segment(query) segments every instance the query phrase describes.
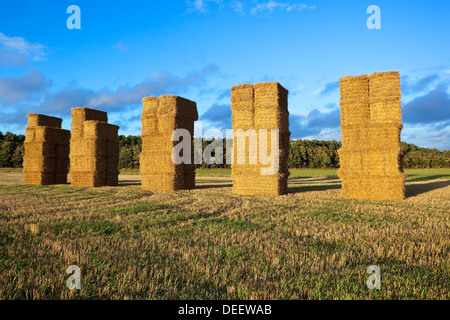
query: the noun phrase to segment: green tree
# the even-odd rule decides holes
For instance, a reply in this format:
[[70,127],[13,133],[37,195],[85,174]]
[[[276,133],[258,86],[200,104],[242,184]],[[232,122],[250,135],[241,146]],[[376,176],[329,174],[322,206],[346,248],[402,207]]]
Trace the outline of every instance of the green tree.
[[13,155],[11,159],[11,163],[12,167],[17,168],[21,168],[23,164],[23,159],[25,151],[24,149],[24,145],[22,142],[14,151]]
[[14,154],[15,146],[15,145],[14,141],[9,140],[5,139],[2,144],[0,152],[0,167],[11,167],[12,165],[12,161],[11,161]]

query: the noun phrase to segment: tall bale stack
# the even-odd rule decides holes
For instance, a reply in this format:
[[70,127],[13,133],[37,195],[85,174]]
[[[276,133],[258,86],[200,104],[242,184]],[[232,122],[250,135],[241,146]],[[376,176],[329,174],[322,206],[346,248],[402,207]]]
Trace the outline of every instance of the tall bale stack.
[[72,108],[72,134],[70,142],[71,182],[73,186],[84,187],[118,186],[118,165],[119,157],[118,126],[108,123],[107,112],[86,108]]
[[[143,99],[143,113],[141,118],[142,124],[142,151],[140,157],[140,170],[142,182],[142,189],[152,191],[170,191],[195,188],[195,172],[193,139],[194,131],[194,121],[198,120],[198,114],[195,102],[173,95],[164,95],[160,97],[147,97]],[[185,163],[175,164],[172,159],[172,149],[181,141],[172,141],[172,135],[175,129],[185,129],[189,132],[190,136],[191,159],[190,164]]]
[[382,72],[369,75],[344,77],[340,79],[341,105],[341,123],[342,147],[339,151],[341,165],[338,174],[342,181],[342,194],[343,198],[366,199],[405,199],[405,177],[402,166],[402,149],[400,143],[400,133],[402,128],[401,111],[401,100],[400,77],[398,72]]
[[[279,195],[287,193],[287,180],[289,173],[287,162],[289,154],[289,140],[290,136],[289,125],[288,100],[287,102],[288,91],[277,82],[266,82],[253,85],[247,84],[231,87],[231,104],[233,128],[235,132],[233,151],[232,175],[233,183],[233,193],[241,195]],[[263,164],[259,156],[261,146],[267,148],[267,155],[278,154],[278,168],[274,174],[266,175],[261,174],[261,168],[269,168],[272,164]],[[249,129],[255,129],[254,135],[245,136],[245,144],[240,142],[236,132],[241,129],[245,132]],[[278,138],[278,150],[272,150],[271,140],[272,136],[271,129],[278,130],[278,136],[273,139]],[[267,130],[267,140],[264,146],[260,140],[260,129]],[[245,163],[238,163],[238,148],[241,148],[241,152],[245,152]],[[257,143],[251,143],[252,138]]]
[[26,129],[25,150],[23,169],[25,176],[25,184],[30,185],[40,185],[63,184],[67,183],[67,179],[69,160],[69,151],[70,131],[61,129],[62,119],[38,114],[28,114],[28,125]]

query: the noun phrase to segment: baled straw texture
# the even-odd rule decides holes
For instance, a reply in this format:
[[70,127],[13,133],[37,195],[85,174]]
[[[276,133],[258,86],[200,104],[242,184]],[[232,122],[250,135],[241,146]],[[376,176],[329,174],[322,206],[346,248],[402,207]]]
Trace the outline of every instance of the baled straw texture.
[[25,150],[23,169],[25,177],[25,184],[30,185],[42,185],[63,184],[67,183],[67,178],[69,162],[69,151],[70,131],[61,129],[62,119],[38,114],[28,114],[28,125],[26,129]]
[[340,159],[340,167],[338,174],[342,181],[342,194],[343,198],[392,200],[405,198],[405,177],[402,166],[403,153],[400,143],[400,133],[402,128],[401,117],[401,102],[400,79],[398,72],[384,72],[367,75],[341,78],[340,84],[341,98],[341,123],[342,147],[339,151]]
[[[231,102],[233,129],[235,130],[234,145],[234,157],[232,167],[233,193],[240,195],[279,195],[287,193],[287,178],[289,174],[287,163],[289,152],[289,140],[290,136],[289,125],[288,100],[287,102],[288,91],[276,82],[265,82],[267,83],[247,84],[239,85],[231,88]],[[278,171],[273,175],[261,175],[261,168],[267,168],[271,165],[262,164],[259,157],[259,151],[262,146],[260,142],[259,129],[267,129],[267,144],[266,148],[268,157],[274,153],[279,153],[279,164]],[[271,129],[279,130],[278,142],[279,146],[278,150],[271,150]],[[245,164],[238,163],[238,148],[245,148]],[[242,129],[244,134],[248,129],[255,129],[255,134],[239,138],[237,130]]]
[[72,186],[83,187],[117,186],[119,170],[118,165],[119,157],[118,126],[107,123],[107,112],[86,108],[72,108],[72,134],[70,150],[71,172]]
[[[152,191],[171,191],[195,188],[195,173],[193,139],[194,131],[194,121],[198,120],[198,116],[196,103],[181,97],[173,95],[164,95],[160,97],[147,97],[143,99],[143,113],[141,118],[142,124],[142,151],[140,157],[140,170],[142,181],[142,189]],[[172,141],[172,135],[175,129],[186,129],[190,134],[191,164],[174,164],[172,160],[172,149],[180,142],[176,141]]]

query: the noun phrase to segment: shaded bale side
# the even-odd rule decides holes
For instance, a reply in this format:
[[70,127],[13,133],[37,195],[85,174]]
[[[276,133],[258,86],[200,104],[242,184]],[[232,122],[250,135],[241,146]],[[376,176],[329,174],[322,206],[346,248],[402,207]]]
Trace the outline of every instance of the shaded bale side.
[[28,128],[45,127],[52,128],[61,129],[62,121],[62,119],[60,118],[38,114],[29,114],[27,115],[28,121]]

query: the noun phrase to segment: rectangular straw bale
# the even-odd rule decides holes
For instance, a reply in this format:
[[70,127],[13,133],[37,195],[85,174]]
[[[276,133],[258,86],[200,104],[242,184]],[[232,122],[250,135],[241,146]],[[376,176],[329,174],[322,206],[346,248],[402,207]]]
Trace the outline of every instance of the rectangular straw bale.
[[198,118],[196,103],[181,97],[173,95],[164,95],[159,98],[159,105],[157,111],[157,116],[158,120],[162,118],[187,118],[196,121]]
[[370,99],[371,117],[372,121],[381,122],[394,122],[401,124],[402,120],[401,115],[401,100],[400,77],[399,72],[384,72],[380,73],[374,73],[370,75]]
[[369,95],[369,78],[366,74],[361,76],[351,76],[340,78],[340,89],[341,99],[340,103],[341,111],[341,124],[344,126],[349,125],[360,124],[364,122],[368,122],[370,118]]
[[60,129],[62,121],[62,119],[38,114],[28,114],[28,127],[25,129],[26,135],[24,146],[25,152],[23,163],[23,171],[25,175],[25,184],[38,185],[46,185],[64,183],[68,180],[59,177],[68,173],[68,154],[70,135],[69,131]]
[[255,109],[265,109],[263,108],[278,110],[282,114],[288,114],[287,105],[287,99],[288,91],[284,88],[277,82],[265,82],[263,83],[256,83],[254,86],[254,101]]
[[196,103],[184,98],[172,95],[165,95],[160,97],[148,97],[143,99],[143,113],[141,118],[142,124],[142,151],[140,157],[140,169],[142,180],[142,189],[153,191],[165,191],[187,189],[193,189],[195,186],[195,165],[182,163],[177,165],[172,161],[172,150],[180,141],[172,141],[172,135],[176,129],[185,129],[191,134],[191,162],[193,159],[193,145],[194,123],[198,118]]
[[[365,75],[357,77],[347,77],[341,78],[340,86],[341,90],[341,121],[342,147],[339,151],[340,161],[340,167],[338,174],[342,181],[342,194],[343,198],[388,200],[397,199],[404,199],[404,185],[405,177],[403,173],[402,162],[403,153],[400,143],[400,133],[402,128],[401,119],[401,103],[400,80],[398,72],[386,72],[384,73],[375,73],[369,76]],[[367,89],[366,97],[363,96]]]
[[152,96],[150,97],[146,97],[142,99],[143,104],[143,108],[142,117],[156,118],[156,114],[159,106],[159,101],[158,97]]
[[48,116],[40,114],[29,114],[27,115],[28,121],[28,128],[35,128],[39,126],[60,129],[62,124],[62,119],[55,117]]
[[[266,83],[248,84],[231,87],[231,103],[233,128],[235,132],[234,143],[234,157],[232,167],[233,193],[243,195],[279,195],[287,192],[287,182],[288,170],[287,163],[289,152],[289,115],[287,107],[287,99],[288,91],[275,81]],[[267,156],[271,155],[272,151],[278,154],[279,165],[276,175],[261,175],[261,168],[270,168],[271,164],[262,164],[259,157],[260,145],[259,129],[267,129]],[[255,143],[251,144],[249,136],[245,138],[245,145],[237,137],[237,129],[247,130],[254,129],[256,134]],[[277,129],[279,133],[278,149],[271,151],[271,129]],[[238,148],[244,148],[245,164],[238,164]],[[254,161],[256,157],[255,163],[251,165],[250,160]]]
[[119,154],[118,131],[119,127],[115,125],[107,123],[107,112],[86,108],[72,108],[72,129],[76,134],[72,135],[70,151],[71,169],[71,177],[72,185],[80,187],[118,186],[118,166]]
[[98,110],[88,108],[80,107],[72,108],[72,137],[83,137],[84,122],[91,120],[96,121],[107,122],[108,120],[106,112]]

